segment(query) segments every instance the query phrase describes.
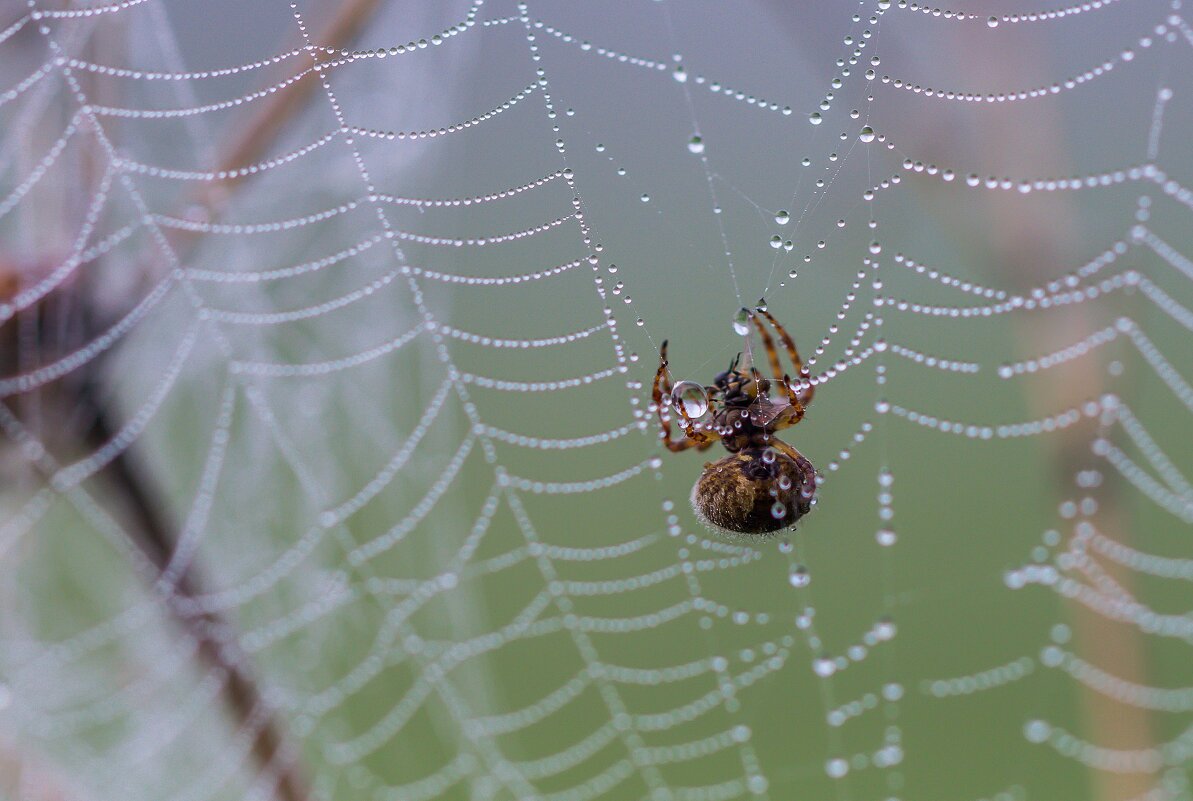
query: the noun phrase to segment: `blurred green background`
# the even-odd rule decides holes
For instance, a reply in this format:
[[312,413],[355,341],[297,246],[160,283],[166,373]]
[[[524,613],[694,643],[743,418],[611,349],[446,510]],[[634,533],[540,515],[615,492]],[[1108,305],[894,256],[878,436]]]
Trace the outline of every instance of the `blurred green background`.
[[[3,406],[0,410],[0,792],[13,799],[492,798],[1176,799],[1190,797],[1190,503],[1189,278],[1193,42],[1178,1],[1120,0],[1047,13],[1025,1],[924,10],[904,2],[309,3],[149,0],[77,10],[7,3],[0,24],[2,183]],[[743,346],[730,320],[762,297],[824,378],[806,420],[787,436],[825,476],[817,507],[789,537],[744,544],[718,541],[696,523],[686,498],[707,456],[662,450],[648,394],[662,340],[669,339],[673,378],[709,382]],[[965,429],[1041,420],[1101,401],[1064,430],[985,439]],[[1085,341],[1110,327],[1107,343],[1046,370],[999,371]],[[937,314],[908,304],[996,310]],[[945,287],[914,264],[952,276]]]

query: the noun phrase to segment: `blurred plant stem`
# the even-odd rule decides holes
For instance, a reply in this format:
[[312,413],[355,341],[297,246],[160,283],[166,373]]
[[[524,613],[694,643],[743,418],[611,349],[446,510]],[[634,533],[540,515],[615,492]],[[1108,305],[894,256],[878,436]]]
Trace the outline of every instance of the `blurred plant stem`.
[[[1089,248],[1083,246],[1074,211],[1066,193],[1049,193],[1045,196],[988,192],[981,227],[964,231],[969,240],[980,244],[991,262],[991,271],[1017,291],[1027,291],[1071,267]],[[1023,124],[1022,116],[990,114],[975,128],[976,148],[992,164],[1013,164],[1024,174],[1068,174],[1066,142],[1073,141],[1054,106],[1038,105],[1031,109],[1031,124]],[[1075,636],[1073,650],[1086,660],[1126,682],[1145,684],[1143,636],[1129,624],[1113,621],[1074,600],[1065,603]],[[1155,745],[1148,711],[1113,699],[1084,684],[1078,684],[1086,737],[1100,748],[1147,751]],[[1094,354],[1053,371],[1041,371],[1022,382],[1032,417],[1044,417],[1104,394],[1106,369]],[[990,86],[1028,86],[1061,67],[1041,62],[1036,56],[1054,51],[1039,42],[1017,46],[990,37],[983,31],[959,39],[966,48],[963,60],[988,65]],[[1022,314],[1015,324],[1020,351],[1030,358],[1083,339],[1105,326],[1092,303],[1067,306],[1063,313]],[[1091,453],[1092,427],[1083,424],[1056,431],[1046,440],[1059,499],[1070,499],[1080,492],[1074,482],[1077,472],[1102,467]],[[1093,799],[1115,801],[1140,798],[1157,788],[1158,775],[1092,770],[1090,779]],[[1097,495],[1097,511],[1084,518],[1104,535],[1127,545],[1132,538],[1115,481],[1106,479]],[[1133,582],[1129,571],[1111,562],[1101,566],[1128,593]],[[1028,39],[1035,32],[1022,25],[1014,34]],[[1010,46],[1016,58],[1006,58]]]
[[[222,694],[238,729],[253,732],[252,754],[260,772],[271,777],[277,799],[297,801],[308,798],[307,779],[296,748],[287,746],[283,726],[266,703],[247,656],[237,650],[232,626],[214,612],[184,613],[182,604],[165,604],[177,624],[198,643],[199,658],[226,677]],[[94,360],[73,374],[65,385],[39,391],[36,398],[17,404],[20,417],[43,437],[53,437],[54,449],[68,454],[91,453],[108,444],[121,428],[120,415],[101,388],[108,379],[101,360]],[[85,281],[62,288],[63,297],[48,298],[19,314],[14,324],[0,329],[0,351],[6,375],[27,370],[54,356],[56,349],[69,349],[90,341],[105,325],[105,314],[92,305]],[[169,504],[149,472],[139,466],[133,450],[120,450],[101,473],[106,496],[140,550],[161,573],[171,561],[176,542],[175,524],[168,517]],[[320,73],[314,72],[272,94],[244,124],[229,127],[229,141],[215,170],[231,171],[261,159],[272,148],[320,85]],[[329,49],[343,49],[351,44],[380,5],[380,0],[345,0],[327,11],[326,23],[316,25],[312,40]],[[197,206],[208,219],[217,217],[244,175],[206,184],[185,207],[193,213]],[[54,253],[38,259],[29,270],[7,262],[8,271],[0,269],[0,297],[11,298],[31,276],[34,282],[57,263],[60,254]],[[181,601],[204,592],[204,583],[193,563],[183,569],[173,589],[173,598]],[[181,263],[201,242],[201,232],[175,232],[170,243]],[[95,187],[104,171],[93,163],[94,153],[86,151],[79,162],[79,186]],[[102,38],[94,35],[80,45],[93,52],[111,50],[121,32],[108,28]],[[53,210],[65,220],[81,215],[62,198],[63,209]],[[85,90],[98,97],[103,85],[92,79]],[[311,55],[323,61],[326,54],[317,51]]]
[[[269,96],[254,115],[237,131],[231,131],[219,170],[230,171],[260,161],[284,131],[288,123],[304,109],[313,92],[321,88],[322,73],[313,71]],[[380,0],[343,0],[320,29],[313,34],[311,41],[332,49],[345,49],[355,38],[380,5]],[[248,177],[248,173],[239,173],[216,181],[203,183],[192,202],[212,216],[226,203],[234,189]],[[175,231],[175,248],[180,257],[196,244],[202,233],[190,231]],[[325,52],[315,51],[310,55],[321,62],[330,60]],[[294,46],[301,47],[303,42],[297,41]]]

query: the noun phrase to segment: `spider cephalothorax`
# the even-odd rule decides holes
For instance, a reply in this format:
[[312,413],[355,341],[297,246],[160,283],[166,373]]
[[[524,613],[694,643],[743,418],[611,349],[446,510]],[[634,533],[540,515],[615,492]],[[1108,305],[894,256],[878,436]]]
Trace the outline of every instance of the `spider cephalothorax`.
[[[801,421],[814,393],[813,384],[805,382],[797,389],[783,370],[773,337],[760,320],[760,316],[768,321],[780,338],[798,376],[808,378],[791,335],[763,308],[745,312],[762,339],[774,379],[763,378],[748,357],[744,364],[740,353],[707,387],[688,380],[673,384],[668,370],[667,341],[660,348],[660,363],[653,386],[653,399],[659,416],[664,444],[674,453],[694,447],[703,451],[719,441],[731,454],[708,464],[693,488],[691,499],[698,518],[710,527],[734,536],[769,534],[792,526],[813,507],[816,484],[816,469],[802,454],[774,434]],[[685,437],[673,441],[669,413],[673,409]],[[772,390],[780,392],[779,397],[771,397]]]

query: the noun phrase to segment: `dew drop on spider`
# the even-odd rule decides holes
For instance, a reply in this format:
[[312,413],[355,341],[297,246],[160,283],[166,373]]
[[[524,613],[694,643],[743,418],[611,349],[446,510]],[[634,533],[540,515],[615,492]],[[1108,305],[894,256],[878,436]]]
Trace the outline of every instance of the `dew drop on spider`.
[[689,419],[697,419],[703,416],[707,411],[709,406],[706,388],[695,381],[685,381],[676,382],[672,391],[672,402],[675,407],[681,410]]

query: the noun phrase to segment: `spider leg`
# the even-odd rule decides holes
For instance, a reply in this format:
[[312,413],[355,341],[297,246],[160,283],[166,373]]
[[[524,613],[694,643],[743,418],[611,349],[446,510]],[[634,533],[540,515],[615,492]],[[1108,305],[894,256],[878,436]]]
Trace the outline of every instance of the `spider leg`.
[[652,389],[652,398],[663,434],[664,441],[670,446],[671,440],[671,431],[669,418],[664,415],[663,392],[670,394],[671,386],[667,369],[668,365],[667,356],[668,341],[664,340],[660,348],[660,362],[654,378]]
[[682,409],[677,410],[682,420],[680,425],[684,432],[684,439],[674,440],[669,418],[664,414],[664,393],[670,398],[672,387],[668,371],[667,350],[668,344],[665,340],[660,346],[660,362],[652,387],[652,398],[661,428],[663,444],[672,452],[679,452],[695,447],[706,449],[716,441],[716,437],[708,432],[695,431],[691,429],[691,424]]
[[[794,370],[800,379],[806,379],[809,374],[800,356],[793,338],[779,322],[767,310],[760,309],[756,312],[764,316],[775,330],[783,344],[789,357],[793,364]],[[809,405],[814,395],[814,385],[806,384],[799,390],[803,397],[803,405]],[[776,370],[776,376],[782,371]]]
[[768,424],[768,429],[772,431],[778,431],[795,425],[802,420],[806,412],[806,407],[792,387],[788,376],[784,375],[782,381],[782,387],[789,400],[790,405],[784,409],[772,420]]
[[678,453],[694,447],[701,451],[706,450],[714,444],[716,440],[704,432],[695,432],[681,440],[676,441],[668,438],[662,442],[671,452]]
[[667,373],[668,362],[667,357],[668,341],[664,340],[661,345],[659,353],[660,357],[659,365],[654,378],[652,390],[652,399],[658,406],[662,398],[661,382],[666,381],[668,389],[670,389]]
[[790,458],[795,464],[800,477],[800,482],[798,490],[803,499],[803,503],[797,502],[803,513],[810,511],[813,496],[817,486],[817,472],[813,464],[807,458],[791,445],[774,437],[769,444],[774,448]]
[[767,330],[757,315],[751,313],[750,317],[762,340],[771,370],[771,375],[776,378],[784,373],[775,345],[774,339]]
[[798,450],[789,444],[777,438],[772,438],[769,444],[777,450],[788,456],[797,462],[804,462],[811,463]]

